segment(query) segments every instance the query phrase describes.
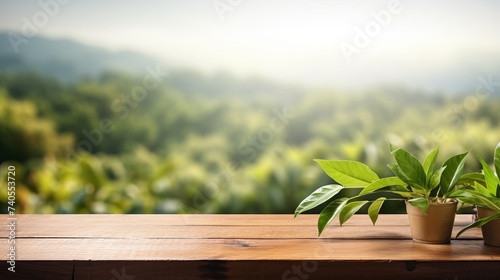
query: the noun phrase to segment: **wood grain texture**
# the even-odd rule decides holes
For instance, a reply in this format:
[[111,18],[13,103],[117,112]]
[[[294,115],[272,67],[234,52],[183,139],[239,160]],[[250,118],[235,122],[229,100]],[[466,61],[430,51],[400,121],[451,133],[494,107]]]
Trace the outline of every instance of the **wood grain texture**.
[[[74,237],[87,238],[91,237],[108,238],[131,238],[135,237],[148,238],[287,238],[317,238],[317,215],[301,215],[295,219],[290,215],[19,215],[17,225],[17,235],[23,237]],[[406,215],[381,215],[376,226],[372,225],[367,215],[355,215],[340,228],[338,219],[323,233],[322,238],[376,239],[387,238],[406,239],[410,238],[410,231]],[[471,215],[458,215],[455,222],[454,234],[471,222]],[[482,239],[480,230],[470,230],[463,235],[462,239]],[[0,238],[8,236],[7,227],[3,226],[0,229]],[[6,223],[6,215],[0,215],[1,221]]]
[[[341,228],[336,220],[324,233],[321,238],[317,238],[317,215],[302,215],[295,219],[290,215],[18,215],[16,237],[17,258],[15,274],[7,271],[7,215],[0,215],[1,226],[0,231],[1,248],[5,253],[0,253],[0,279],[212,279],[391,279],[500,279],[500,248],[484,246],[480,230],[471,230],[458,240],[452,240],[451,244],[433,245],[412,242],[406,215],[381,215],[375,227],[366,215],[356,215]],[[458,215],[455,222],[454,233],[471,221],[471,215]]]
[[[18,239],[17,243],[19,260],[177,260],[305,260],[339,260],[382,261],[407,260],[430,261],[465,261],[470,260],[479,261],[500,260],[500,248],[483,246],[482,240],[466,240],[454,241],[450,244],[433,245],[416,243],[409,240],[357,240],[353,241],[344,239],[304,239],[300,240],[292,239],[123,239],[34,239]],[[3,255],[2,260],[7,260]]]

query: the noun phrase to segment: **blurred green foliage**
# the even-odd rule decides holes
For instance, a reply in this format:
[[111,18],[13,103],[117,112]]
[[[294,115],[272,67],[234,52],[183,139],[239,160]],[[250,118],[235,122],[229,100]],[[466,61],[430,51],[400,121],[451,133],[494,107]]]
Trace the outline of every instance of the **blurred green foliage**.
[[[190,82],[189,75],[165,80],[162,86],[150,91],[142,101],[125,101],[134,87],[141,84],[141,79],[113,73],[105,73],[98,78],[86,79],[74,84],[62,84],[34,73],[19,74],[4,74],[0,76],[0,177],[4,183],[8,164],[16,166],[17,213],[292,213],[299,202],[316,188],[332,182],[311,159],[317,158],[330,159],[348,159],[366,162],[379,174],[391,175],[385,163],[392,162],[387,146],[387,141],[407,149],[419,157],[437,145],[441,145],[440,165],[449,156],[468,149],[486,158],[500,138],[500,130],[498,126],[500,101],[498,97],[490,96],[471,105],[472,94],[450,96],[430,95],[395,87],[382,87],[359,93],[349,93],[326,91],[308,92],[279,90],[253,95],[235,92],[203,92],[203,87],[190,94],[173,89],[169,84]],[[4,186],[0,190],[0,213],[6,213],[7,190]],[[481,170],[475,156],[469,156],[466,172]],[[402,212],[401,205],[387,203],[381,212]],[[262,81],[254,81],[257,88]]]

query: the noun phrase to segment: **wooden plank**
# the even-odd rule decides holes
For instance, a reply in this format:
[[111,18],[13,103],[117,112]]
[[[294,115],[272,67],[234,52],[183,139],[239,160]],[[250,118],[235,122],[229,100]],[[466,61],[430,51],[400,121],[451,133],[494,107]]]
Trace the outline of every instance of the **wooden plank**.
[[[0,279],[153,279],[348,279],[498,279],[500,275],[500,248],[484,246],[478,228],[465,234],[468,240],[452,240],[451,244],[436,245],[420,244],[410,240],[407,215],[381,215],[377,226],[371,226],[367,215],[356,215],[343,227],[339,227],[337,221],[318,239],[316,228],[317,215],[302,215],[296,220],[290,215],[18,215],[16,244],[17,248],[16,274],[7,271],[7,254],[0,254]],[[455,231],[471,222],[471,215],[458,215],[455,224]],[[2,226],[0,230],[6,248],[7,227]],[[6,220],[7,216],[1,214],[0,219]]]
[[[119,224],[129,225],[132,223],[139,223],[142,225],[177,225],[187,226],[191,225],[206,226],[233,226],[237,225],[244,226],[304,226],[308,225],[317,226],[318,215],[310,214],[299,215],[295,220],[290,214],[266,215],[240,214],[226,214],[218,215],[206,214],[196,215],[188,214],[126,215],[104,214],[90,214],[92,215],[81,214],[47,215],[39,214],[24,214],[22,215],[16,215],[20,223],[33,224],[39,227],[46,224],[55,225],[60,225],[71,224],[75,226],[86,223],[94,223],[94,225],[105,225],[111,222]],[[377,222],[377,226],[390,225],[409,225],[408,219],[405,214],[381,214]],[[357,214],[352,217],[345,225],[367,225],[372,223],[367,215]],[[466,225],[472,222],[472,215],[468,214],[461,214],[456,216],[455,225]],[[9,216],[2,213],[0,220],[5,221]],[[0,232],[5,232],[5,228],[1,228]],[[338,220],[334,220],[334,224],[338,224]]]
[[7,272],[5,263],[0,263],[0,279],[8,280],[12,279],[27,280],[37,279],[41,280],[100,279],[130,280],[173,279],[177,280],[186,279],[272,279],[295,280],[306,279],[310,280],[319,279],[371,279],[375,280],[396,279],[454,279],[465,280],[469,279],[496,280],[500,278],[500,268],[497,262],[492,261],[476,262],[416,262],[412,261],[372,262],[327,261],[208,261],[157,261],[153,262],[135,261],[26,261],[18,262],[16,273]]
[[[405,261],[409,260],[420,261],[500,261],[500,247],[484,246],[482,240],[461,240],[453,241],[449,244],[435,245],[417,243],[409,240],[365,240],[319,239],[170,239],[77,239],[73,238],[65,239],[44,239],[29,238],[16,240],[18,260],[228,260],[326,260],[349,261]],[[5,261],[8,254],[1,254],[0,260]]]
[[[136,215],[20,215],[17,222],[17,233],[18,238],[27,237],[65,237],[88,238],[94,237],[105,238],[246,238],[317,238],[316,215],[307,215],[296,220],[290,219],[291,215],[262,215],[268,223],[273,218],[280,225],[276,226],[262,225],[257,216],[237,215],[239,219],[235,220],[235,215],[200,215],[194,216],[190,215],[185,219],[180,215],[148,215],[142,216]],[[411,239],[410,231],[406,215],[393,215],[381,219],[381,223],[373,227],[366,215],[357,215],[341,228],[337,220],[323,233],[322,238],[377,239]],[[466,224],[470,221],[470,215],[459,215],[453,231],[453,236]],[[473,229],[463,234],[462,239],[482,239],[480,229]],[[7,235],[7,227],[2,226],[1,235],[4,239]],[[248,220],[250,225],[241,225],[240,220]],[[213,217],[220,223],[225,225],[214,225]],[[295,221],[300,222],[296,226]],[[311,220],[315,224],[310,224]],[[306,220],[308,224],[304,224]]]
[[[87,227],[83,226],[75,227],[58,226],[38,228],[32,225],[28,226],[23,226],[17,233],[18,238],[66,238],[70,237],[75,238],[106,238],[110,239],[119,238],[141,238],[146,239],[165,238],[183,239],[200,238],[205,238],[209,239],[220,238],[270,239],[273,238],[279,239],[283,238],[290,239],[305,239],[316,238],[318,234],[316,226],[283,226],[279,227],[249,226],[145,226],[116,225],[111,223],[106,226],[94,227]],[[409,226],[337,226],[331,226],[324,231],[320,238],[355,239],[412,239]],[[459,239],[482,239],[482,235],[480,229],[471,229],[462,235]],[[455,226],[453,230],[453,238],[462,228],[462,226]]]

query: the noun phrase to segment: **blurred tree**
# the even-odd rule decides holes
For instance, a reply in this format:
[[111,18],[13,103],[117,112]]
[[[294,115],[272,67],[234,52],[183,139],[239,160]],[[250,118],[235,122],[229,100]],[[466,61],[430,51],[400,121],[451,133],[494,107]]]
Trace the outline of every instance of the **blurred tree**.
[[[464,97],[435,96],[396,87],[379,87],[365,92],[349,93],[326,91],[299,94],[297,90],[277,86],[258,79],[239,80],[222,73],[211,78],[191,72],[171,74],[165,84],[151,90],[140,100],[131,98],[132,89],[142,84],[142,79],[113,72],[106,72],[96,78],[86,78],[71,84],[61,84],[34,73],[0,74],[0,162],[15,162],[20,175],[18,179],[20,208],[23,213],[291,213],[302,198],[320,186],[333,183],[312,160],[316,158],[331,159],[348,159],[366,162],[379,174],[391,176],[387,163],[392,162],[387,141],[403,146],[418,156],[441,144],[440,164],[449,156],[469,149],[485,158],[492,158],[488,155],[500,138],[498,98],[492,96],[472,110],[464,111]],[[272,122],[284,108],[294,115],[278,128]],[[471,155],[466,166],[468,172],[480,170],[477,160]],[[0,190],[0,212],[5,211],[6,188]],[[386,205],[383,212],[401,212],[402,205]],[[105,132],[100,128],[105,119],[113,128]],[[87,152],[81,149],[82,143],[92,144]],[[460,123],[452,123],[453,117],[459,116]]]
[[0,154],[0,162],[11,161],[25,162],[31,159],[41,158],[45,156],[55,156],[63,154],[65,149],[72,144],[72,137],[68,135],[59,135],[55,130],[52,122],[38,117],[35,104],[29,101],[16,101],[6,96],[5,90],[0,90],[0,147],[2,152]]

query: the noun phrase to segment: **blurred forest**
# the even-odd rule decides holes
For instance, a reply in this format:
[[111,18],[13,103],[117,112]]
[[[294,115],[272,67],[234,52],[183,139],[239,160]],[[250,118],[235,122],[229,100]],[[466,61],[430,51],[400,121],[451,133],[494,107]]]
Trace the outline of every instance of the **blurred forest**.
[[[200,75],[189,72],[172,73],[157,87],[147,92],[140,101],[130,99],[131,89],[143,83],[142,77],[111,72],[66,83],[32,72],[0,74],[0,157],[2,182],[6,182],[7,165],[16,165],[17,213],[292,213],[299,202],[316,188],[332,182],[312,160],[316,158],[361,160],[370,165],[381,175],[390,175],[386,164],[392,162],[387,142],[402,146],[419,156],[440,144],[439,165],[452,154],[472,149],[466,167],[467,171],[480,171],[475,154],[491,159],[491,152],[500,138],[500,97],[492,95],[475,96],[473,92],[452,95],[430,94],[393,86],[378,87],[362,92],[338,92],[326,90],[310,90],[268,85],[263,81],[249,79],[242,81],[223,74],[205,80],[206,85],[197,87]],[[0,213],[6,213],[7,188],[0,188]],[[401,212],[401,205],[387,203],[382,212]]]

